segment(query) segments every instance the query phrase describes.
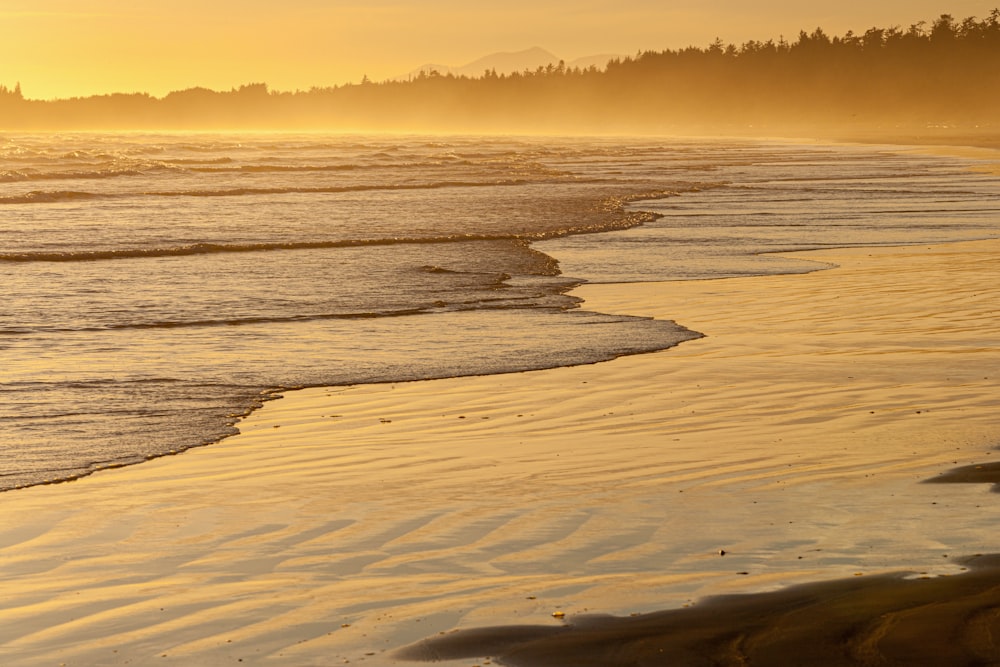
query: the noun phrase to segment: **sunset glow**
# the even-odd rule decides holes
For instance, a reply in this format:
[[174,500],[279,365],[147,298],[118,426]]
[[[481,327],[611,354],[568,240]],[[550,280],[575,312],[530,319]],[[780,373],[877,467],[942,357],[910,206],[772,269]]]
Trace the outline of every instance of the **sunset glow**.
[[81,3],[71,0],[5,0],[0,6],[0,84],[21,83],[25,96],[38,100],[105,93],[142,91],[157,95],[198,85],[222,91],[250,82],[265,82],[275,90],[295,90],[360,81],[365,75],[376,81],[401,76],[427,63],[461,66],[491,52],[523,50],[538,45],[567,60],[603,53],[630,55],[640,51],[705,45],[717,38],[736,44],[750,39],[789,38],[819,26],[832,33],[919,22],[946,12],[959,18],[987,15],[996,1],[933,2],[929,0],[893,0],[876,3],[854,0],[812,3],[770,0],[750,4],[733,0],[658,2],[631,0],[610,4],[593,0],[570,3],[551,2],[461,3],[454,0],[383,0],[363,2],[356,0],[223,0],[209,4],[187,0],[170,2],[103,0]]
[[1000,449],[997,320],[1000,274],[1000,0],[0,0],[0,586],[0,666],[105,665],[506,665],[560,667],[683,664],[1000,665]]

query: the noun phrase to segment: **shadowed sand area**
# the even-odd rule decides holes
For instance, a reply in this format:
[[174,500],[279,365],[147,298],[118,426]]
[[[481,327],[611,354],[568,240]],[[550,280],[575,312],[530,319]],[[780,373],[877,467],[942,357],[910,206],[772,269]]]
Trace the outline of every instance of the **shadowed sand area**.
[[[999,552],[1000,503],[987,484],[921,484],[954,468],[997,463],[1000,361],[996,324],[1000,292],[1000,240],[945,245],[817,251],[798,256],[838,267],[805,275],[672,283],[584,286],[576,292],[591,310],[673,319],[706,335],[670,350],[593,365],[510,375],[292,391],[242,421],[241,434],[212,446],[67,483],[0,494],[0,665],[269,665],[406,664],[396,650],[463,627],[547,626],[559,631],[543,641],[582,641],[650,624],[659,642],[663,623],[691,623],[704,639],[666,637],[676,650],[761,651],[810,634],[813,624],[849,624],[855,600],[864,600],[872,628],[849,629],[852,650],[905,651],[913,639],[924,656],[951,649],[920,628],[945,622],[947,608],[963,612],[951,622],[963,652],[995,651],[997,594],[995,560],[968,573],[957,557]],[[747,635],[713,635],[715,608],[744,614]],[[702,601],[737,593],[768,593],[767,597]],[[934,578],[900,584],[901,570]],[[781,632],[759,628],[755,615],[774,620]],[[597,612],[625,620],[586,619]]]
[[928,483],[960,483],[983,484],[992,484],[993,492],[1000,492],[1000,462],[995,463],[964,466],[946,472],[936,477],[927,480]]
[[425,661],[481,656],[485,653],[510,667],[553,667],[627,665],[928,665],[979,665],[1000,663],[1000,557],[971,558],[972,572],[948,578],[905,578],[901,575],[884,575],[793,586],[776,592],[711,598],[695,607],[621,618],[609,617],[583,617],[565,627],[529,626],[463,630],[429,639],[399,651],[400,658]]

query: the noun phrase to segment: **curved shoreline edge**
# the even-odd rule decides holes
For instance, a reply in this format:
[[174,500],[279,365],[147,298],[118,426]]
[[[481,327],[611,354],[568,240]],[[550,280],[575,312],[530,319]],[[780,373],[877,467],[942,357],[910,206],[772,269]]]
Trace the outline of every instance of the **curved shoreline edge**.
[[[242,405],[218,425],[218,431],[199,442],[183,445],[133,461],[115,461],[99,464],[84,470],[75,470],[69,474],[57,474],[51,478],[0,489],[1,493],[48,485],[62,484],[88,477],[98,472],[120,469],[164,457],[175,456],[194,449],[215,445],[239,433],[238,424],[267,402],[281,397],[287,392],[310,388],[326,387],[331,385],[312,385],[259,387],[259,394],[250,405]],[[607,230],[576,229],[568,235],[587,234],[595,232],[609,233],[641,225],[647,220],[659,218],[662,214],[642,209],[642,203],[679,193],[655,192],[645,195],[632,195],[618,199],[611,197],[605,204],[616,207],[626,218],[619,227],[613,225]],[[908,144],[906,138],[898,138],[896,144],[884,144],[900,152],[917,152],[954,157],[981,159],[985,156],[995,157],[999,162],[993,164],[993,173],[1000,173],[1000,148],[939,145]],[[806,258],[801,255],[818,250],[889,247],[893,246],[830,246],[821,248],[756,253],[794,256],[815,264],[815,268],[799,272],[776,273],[768,275],[799,275],[836,268],[836,264]],[[676,325],[680,331],[686,331],[695,335],[682,338],[669,346],[597,359],[584,363],[600,363],[631,354],[646,354],[666,350],[701,336],[697,330],[688,328],[675,319],[653,318]],[[576,365],[568,364],[509,370],[512,374]],[[439,377],[428,377],[415,380],[388,380],[387,383],[443,379]],[[824,140],[810,140],[819,143],[851,143],[850,140]],[[549,236],[535,239],[523,239],[529,245],[535,241],[549,240]],[[859,140],[859,143],[873,147],[879,144]],[[735,278],[755,278],[761,275],[742,275]],[[447,376],[442,377],[465,377],[477,375],[473,373],[469,375]],[[622,316],[633,317],[628,313],[618,313]],[[580,279],[580,284],[587,284],[586,279]],[[181,249],[182,254],[188,254],[189,250]],[[673,281],[656,281],[666,284]],[[610,284],[635,284],[631,283],[605,283]]]
[[[919,485],[945,469],[996,457],[996,382],[995,309],[1000,300],[1000,240],[930,246],[816,251],[841,268],[801,275],[677,284],[582,285],[578,292],[593,309],[694,322],[708,335],[667,353],[533,373],[291,392],[284,401],[270,401],[240,424],[242,433],[221,444],[78,481],[73,491],[43,486],[2,497],[8,523],[0,525],[0,622],[6,634],[0,660],[25,667],[66,664],[227,664],[240,658],[258,665],[392,663],[391,650],[457,627],[550,623],[557,608],[576,624],[585,608],[623,615],[681,606],[687,601],[838,577],[852,584],[902,570],[954,573],[946,554],[995,553],[1000,507],[984,485]],[[961,582],[963,574],[924,581]]]

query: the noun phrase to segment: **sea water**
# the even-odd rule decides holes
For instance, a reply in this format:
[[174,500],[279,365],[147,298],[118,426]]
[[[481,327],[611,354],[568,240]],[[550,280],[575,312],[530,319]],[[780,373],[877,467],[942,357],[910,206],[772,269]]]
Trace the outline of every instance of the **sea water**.
[[665,349],[699,335],[680,323],[589,312],[570,291],[583,281],[617,282],[715,278],[812,271],[824,266],[774,252],[818,247],[936,242],[994,237],[1000,232],[997,180],[962,161],[877,148],[721,140],[243,135],[42,134],[0,136],[0,490],[67,479],[216,441],[235,432],[239,417],[284,389],[502,373],[594,362]]

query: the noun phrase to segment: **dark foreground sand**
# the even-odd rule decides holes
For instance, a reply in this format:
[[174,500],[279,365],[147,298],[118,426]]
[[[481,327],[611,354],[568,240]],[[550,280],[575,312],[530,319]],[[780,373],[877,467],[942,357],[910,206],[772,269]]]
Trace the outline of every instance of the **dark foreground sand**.
[[964,466],[951,470],[937,477],[925,481],[929,483],[977,483],[992,484],[993,492],[1000,492],[1000,463],[988,463]]
[[[400,650],[396,656],[407,661],[434,661],[484,657],[515,667],[690,665],[1000,665],[1000,555],[979,555],[957,559],[967,571],[961,575],[933,577],[911,572],[856,577],[789,587],[775,592],[712,597],[693,607],[622,617],[594,615],[574,618],[563,627],[528,625],[467,629],[431,637]],[[926,483],[986,483],[1000,493],[1000,463],[962,466],[930,479]]]
[[564,627],[531,625],[463,630],[428,639],[399,651],[399,658],[430,661],[490,655],[494,660],[513,667],[555,667],[675,665],[1000,665],[1000,555],[966,558],[970,571],[960,575],[934,578],[900,574],[865,576],[796,586],[775,592],[714,597],[692,607],[629,617],[592,616],[574,619]]

